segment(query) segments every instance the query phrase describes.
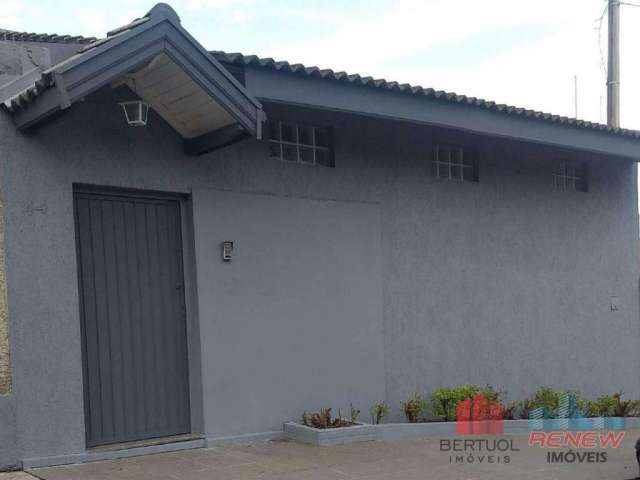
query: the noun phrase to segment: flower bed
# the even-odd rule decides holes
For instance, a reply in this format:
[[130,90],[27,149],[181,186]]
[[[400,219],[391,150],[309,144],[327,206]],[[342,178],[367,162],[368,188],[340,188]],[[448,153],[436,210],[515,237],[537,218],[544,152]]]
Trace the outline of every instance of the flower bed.
[[555,390],[542,386],[529,398],[504,405],[501,398],[506,394],[490,386],[462,385],[457,387],[437,389],[428,397],[416,392],[401,406],[408,423],[381,423],[392,411],[386,403],[377,403],[370,408],[372,424],[358,422],[360,411],[351,405],[349,419],[343,419],[339,409],[337,418],[332,417],[330,407],[315,413],[303,413],[301,422],[290,422],[284,425],[285,437],[317,445],[326,445],[362,441],[441,437],[460,435],[486,435],[521,434],[537,430],[572,430],[618,430],[640,427],[640,401],[622,400],[622,392],[591,399],[583,397],[576,390]]
[[289,422],[284,424],[284,433],[285,437],[305,443],[316,445],[330,445],[369,441],[376,440],[375,436],[374,425],[360,423],[356,423],[352,426],[322,429],[312,427],[295,422]]
[[[363,424],[359,423],[354,426],[329,429],[318,429],[306,426],[296,422],[289,422],[284,425],[284,436],[294,440],[318,446],[342,444],[377,440],[382,441],[390,441],[429,438],[445,438],[457,436],[457,422],[392,423],[380,424]],[[589,418],[579,419],[570,419],[569,430],[599,430],[620,429],[622,420],[625,429],[635,429],[640,428],[640,417],[629,417],[614,419],[618,422],[615,426],[606,420],[602,426],[598,419]],[[530,420],[503,420],[504,435],[526,434],[532,430]],[[548,419],[541,428],[558,428],[563,426],[559,422],[564,419]]]

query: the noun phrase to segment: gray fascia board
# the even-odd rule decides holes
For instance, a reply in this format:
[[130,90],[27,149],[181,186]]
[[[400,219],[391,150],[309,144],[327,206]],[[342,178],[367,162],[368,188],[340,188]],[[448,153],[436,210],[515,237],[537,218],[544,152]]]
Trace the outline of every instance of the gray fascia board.
[[124,42],[126,42],[135,37],[141,35],[161,23],[163,20],[152,20],[142,24],[127,32],[113,37],[109,41],[88,50],[82,50],[77,54],[56,65],[52,66],[48,71],[55,71],[59,73],[63,73],[75,68],[79,65],[84,63],[97,56],[102,54],[107,50],[113,49]]
[[42,77],[42,71],[37,67],[6,84],[0,86],[0,103],[4,102],[8,100],[34,85],[36,81]]
[[[167,31],[168,54],[173,54],[174,61],[181,63],[186,72],[205,90],[215,91],[215,96],[227,100],[223,104],[224,108],[233,116],[254,136],[259,136],[259,130],[258,125],[262,119],[261,113],[262,105],[239,81],[194,38],[177,22],[170,18],[166,18],[166,25],[174,28],[178,35],[171,35]],[[178,58],[176,52],[189,59],[189,65],[182,59]],[[186,55],[189,50],[193,51],[191,55]],[[172,46],[175,51],[171,51]]]
[[13,119],[14,123],[19,130],[25,130],[33,126],[49,116],[60,110],[61,100],[59,90],[55,88],[48,88],[41,93],[28,107],[22,108],[13,114]]
[[[71,71],[61,75],[66,86],[67,95],[71,104],[77,101],[107,84],[114,78],[127,72],[151,58],[164,50],[164,40],[151,45],[147,44],[143,48],[130,53],[126,61],[117,63],[107,68],[95,70],[93,74],[84,79],[80,76],[83,72]],[[17,127],[22,130],[29,128],[50,115],[62,109],[62,99],[61,92],[57,89],[47,89],[29,105],[14,114],[14,121]],[[80,68],[84,67],[88,65],[80,65]]]
[[71,80],[68,80],[68,87],[69,96],[72,102],[77,101],[104,86],[109,84],[113,79],[125,74],[148,61],[165,50],[165,40],[159,39],[152,43],[146,43],[139,48],[129,52],[124,60],[120,60],[103,69],[94,70],[92,74],[85,77],[78,77],[74,75]]
[[[146,48],[147,42],[153,42],[154,37],[165,40],[165,50],[185,71],[198,84],[221,100],[226,100],[222,105],[234,116],[255,136],[256,132],[255,118],[263,106],[246,89],[185,30],[170,19],[145,23],[116,39],[96,48],[97,53],[85,52],[101,55],[102,68],[110,68],[123,56],[122,49],[136,51]],[[65,65],[64,71],[72,76],[67,82],[69,89],[73,89],[76,82],[84,82],[88,73],[82,69],[83,64],[76,64],[75,69]],[[83,62],[90,69],[97,69]]]
[[[61,77],[69,99],[73,103],[107,84],[112,80],[141,65],[159,53],[166,52],[197,83],[211,95],[254,136],[258,133],[257,123],[261,120],[261,104],[232,77],[217,60],[213,59],[185,30],[174,24],[169,18],[158,21],[147,22],[115,39],[51,69],[50,73]],[[40,98],[15,114],[16,125],[22,129],[30,127],[42,119],[60,109],[60,94],[57,99],[47,94],[47,102]]]
[[[146,58],[151,58],[151,56],[140,55],[140,53],[159,44],[164,47],[164,36],[152,30],[130,39],[130,41],[124,44],[120,44],[102,52],[101,55],[88,60],[77,65],[72,69],[67,69],[61,72],[56,69],[54,72],[63,74],[67,85],[70,90],[76,89],[79,84],[92,80],[92,78],[101,76],[107,73],[114,73],[113,78],[121,74],[118,65],[128,61],[131,57]],[[155,49],[155,54],[160,53],[162,50]]]
[[185,65],[186,60],[181,50],[174,44],[172,39],[168,39],[165,51],[193,80],[205,90],[211,92],[226,110],[234,117],[254,136],[256,135],[256,123],[258,116],[259,109],[238,95],[234,95],[233,90],[228,90],[218,82],[223,79],[214,72],[205,72],[201,69],[205,66],[192,63],[189,65]]
[[382,91],[371,87],[356,86],[338,82],[311,78],[247,66],[245,73],[246,85],[253,94],[264,102],[280,103],[414,123],[443,127],[477,134],[523,141],[626,158],[636,161],[640,160],[640,140],[611,134],[604,131],[582,129],[567,125],[555,124],[540,120],[509,115],[484,109],[397,92]]
[[206,49],[179,24],[175,23],[171,18],[166,21],[176,28],[189,43],[193,47],[198,50],[202,61],[213,66],[233,87],[243,93],[247,100],[251,102],[257,109],[262,109],[262,105],[229,71]]

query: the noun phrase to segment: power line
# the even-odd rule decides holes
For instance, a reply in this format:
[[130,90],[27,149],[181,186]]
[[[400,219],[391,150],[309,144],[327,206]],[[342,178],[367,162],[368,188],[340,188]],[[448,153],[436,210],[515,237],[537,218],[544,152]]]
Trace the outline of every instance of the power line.
[[[604,8],[602,14],[594,21],[598,24],[595,28],[598,32],[598,45],[600,56],[600,62],[605,76],[609,75],[608,74],[605,62],[604,53],[602,46],[602,26],[604,18],[608,11],[608,2]],[[640,8],[640,4],[630,2],[621,0],[615,3],[619,5],[629,6],[634,7]]]
[[608,4],[606,4],[604,8],[602,13],[599,18],[594,21],[598,24],[595,28],[598,33],[598,48],[599,50],[601,67],[602,67],[605,78],[606,78],[608,74],[606,65],[604,51],[602,47],[602,27],[604,18],[607,13],[608,9]]
[[607,126],[619,128],[620,95],[620,0],[608,0],[609,5],[608,18],[608,45],[607,54],[608,58],[607,97]]
[[[608,2],[604,8],[601,14],[595,21],[596,25],[595,29],[598,33],[598,45],[600,57],[600,61],[605,77],[607,76],[607,71],[605,59],[604,51],[602,47],[602,27],[604,19],[607,14],[608,10]],[[626,1],[621,0],[615,3],[622,5],[640,8],[640,4],[638,4]]]

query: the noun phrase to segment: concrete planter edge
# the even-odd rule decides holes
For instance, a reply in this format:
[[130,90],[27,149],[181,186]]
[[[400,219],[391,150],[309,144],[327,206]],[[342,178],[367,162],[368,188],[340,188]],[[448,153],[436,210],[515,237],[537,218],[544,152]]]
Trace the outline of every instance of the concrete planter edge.
[[354,426],[328,429],[319,429],[311,427],[295,422],[288,422],[284,424],[284,437],[314,445],[333,445],[369,441],[375,440],[375,425],[360,423]]
[[[296,422],[286,422],[284,426],[284,437],[301,442],[319,446],[324,445],[333,445],[376,440],[403,440],[425,438],[445,438],[457,436],[457,422],[400,423],[386,423],[375,425],[362,423],[355,426],[331,429],[318,429],[306,426]],[[531,430],[529,420],[503,420],[504,434],[525,434]],[[625,417],[625,429],[640,428],[640,417]],[[607,421],[604,428],[610,428]]]

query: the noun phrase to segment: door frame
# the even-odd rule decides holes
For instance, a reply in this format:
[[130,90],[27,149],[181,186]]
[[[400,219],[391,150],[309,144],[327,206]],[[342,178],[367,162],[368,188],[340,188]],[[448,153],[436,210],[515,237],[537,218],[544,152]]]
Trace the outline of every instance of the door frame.
[[83,307],[81,266],[78,221],[75,198],[77,193],[116,197],[169,200],[178,201],[181,229],[182,270],[184,286],[183,290],[185,311],[188,384],[189,388],[190,431],[192,435],[204,435],[204,422],[200,331],[198,313],[197,278],[196,274],[192,198],[188,193],[120,187],[81,183],[73,183],[71,200],[72,204],[76,261],[79,317],[81,340],[81,364],[83,380],[83,414],[85,437],[85,449],[98,448],[88,446],[88,432],[89,410],[86,399],[87,378],[86,365],[87,358],[84,321],[82,315]]

